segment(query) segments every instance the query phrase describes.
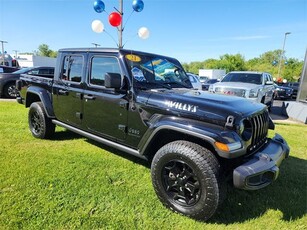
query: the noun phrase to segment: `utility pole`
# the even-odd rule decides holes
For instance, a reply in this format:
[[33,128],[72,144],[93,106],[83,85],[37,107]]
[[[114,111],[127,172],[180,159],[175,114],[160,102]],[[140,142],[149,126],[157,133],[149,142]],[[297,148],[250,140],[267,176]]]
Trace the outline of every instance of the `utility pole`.
[[17,59],[18,58],[17,53],[18,55],[18,50],[13,50],[15,53],[15,59]]
[[284,38],[282,50],[282,52],[280,56],[279,65],[278,73],[278,77],[282,77],[280,76],[281,72],[281,65],[284,55],[284,51],[286,39],[287,34],[288,35],[292,33],[290,32],[286,32]]
[[9,43],[6,41],[0,40],[0,41],[2,44],[2,59],[3,65],[5,65],[5,61],[4,50],[4,43]]

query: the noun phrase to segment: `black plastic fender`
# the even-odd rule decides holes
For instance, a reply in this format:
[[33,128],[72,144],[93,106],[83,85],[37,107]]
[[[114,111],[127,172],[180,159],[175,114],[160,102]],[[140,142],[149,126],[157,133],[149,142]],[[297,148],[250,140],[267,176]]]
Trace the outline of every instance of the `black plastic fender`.
[[[171,130],[180,133],[198,138],[206,141],[212,145],[220,156],[221,155],[219,150],[215,147],[214,142],[219,141],[225,143],[231,142],[231,137],[233,138],[233,142],[239,141],[236,139],[237,135],[232,136],[234,131],[225,131],[224,127],[208,123],[190,119],[183,118],[171,116],[158,115],[152,119],[147,123],[149,123],[149,127],[145,134],[140,142],[139,147],[140,154],[143,155],[153,139],[159,135],[159,132],[165,130]],[[232,135],[226,135],[230,133]]]
[[25,103],[26,107],[28,107],[34,102],[38,100],[34,100],[34,95],[38,96],[40,101],[41,101],[44,106],[44,107],[46,114],[49,118],[53,118],[55,117],[52,104],[51,97],[51,93],[47,90],[43,88],[36,86],[29,86],[29,88],[27,90],[26,102]]

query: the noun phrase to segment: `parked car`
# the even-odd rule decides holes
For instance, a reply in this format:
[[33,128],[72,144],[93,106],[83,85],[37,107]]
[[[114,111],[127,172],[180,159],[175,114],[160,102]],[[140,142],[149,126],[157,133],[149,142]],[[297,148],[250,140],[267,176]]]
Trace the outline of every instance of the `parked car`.
[[21,74],[26,74],[44,77],[51,78],[53,78],[54,72],[54,67],[31,67],[27,68],[23,68],[14,72],[10,73],[1,73],[0,76],[0,97],[12,98],[16,97],[18,93],[15,86],[16,82],[20,77]]
[[210,86],[211,85],[220,81],[219,79],[209,79],[204,83],[202,85],[202,89],[206,91],[208,91]]
[[199,77],[201,84],[204,84],[209,78],[210,77],[203,76],[199,76]]
[[187,73],[187,75],[188,75],[194,89],[202,90],[202,85],[200,81],[198,76],[194,74],[190,73]]
[[274,98],[274,94],[275,88],[273,84],[274,83],[271,74],[265,72],[245,71],[234,71],[228,73],[222,80],[221,82],[213,84],[209,88],[209,92],[220,94],[223,94],[242,97],[267,105],[269,111],[273,103]]
[[293,89],[292,98],[296,98],[297,96],[297,95],[299,88],[299,82],[287,82],[289,83],[285,83],[283,86],[292,88]]
[[11,73],[16,71],[20,69],[19,68],[6,66],[4,65],[0,65],[0,73]]
[[293,94],[293,90],[292,88],[279,85],[278,85],[274,83],[275,90],[274,95],[274,99],[291,99]]

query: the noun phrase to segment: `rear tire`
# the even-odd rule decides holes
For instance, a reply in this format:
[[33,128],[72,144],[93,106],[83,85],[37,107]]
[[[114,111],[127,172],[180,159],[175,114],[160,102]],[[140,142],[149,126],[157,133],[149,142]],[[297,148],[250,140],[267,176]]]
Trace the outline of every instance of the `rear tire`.
[[46,114],[42,103],[40,102],[36,102],[31,104],[28,115],[28,121],[30,130],[33,136],[37,138],[43,139],[47,139],[51,137],[54,134],[55,130],[55,126],[52,122],[50,118],[48,118]]
[[153,159],[151,167],[152,183],[157,196],[164,205],[174,211],[185,215],[195,219],[207,220],[215,213],[223,198],[223,193],[221,175],[221,168],[218,161],[211,151],[196,144],[186,141],[174,141],[163,146],[156,154]]

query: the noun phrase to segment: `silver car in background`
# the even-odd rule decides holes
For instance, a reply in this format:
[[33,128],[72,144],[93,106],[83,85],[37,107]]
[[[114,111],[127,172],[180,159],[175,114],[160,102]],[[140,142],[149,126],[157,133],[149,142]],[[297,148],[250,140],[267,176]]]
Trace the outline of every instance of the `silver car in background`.
[[202,90],[202,83],[200,81],[199,77],[196,75],[191,73],[187,73],[187,74],[189,77],[190,81],[192,84],[193,88],[198,90]]
[[209,88],[209,92],[228,95],[235,96],[243,97],[260,103],[266,104],[270,110],[273,103],[274,95],[275,88],[273,84],[274,83],[271,74],[265,72],[243,71],[234,71],[228,73],[222,80],[221,82],[213,84]]

